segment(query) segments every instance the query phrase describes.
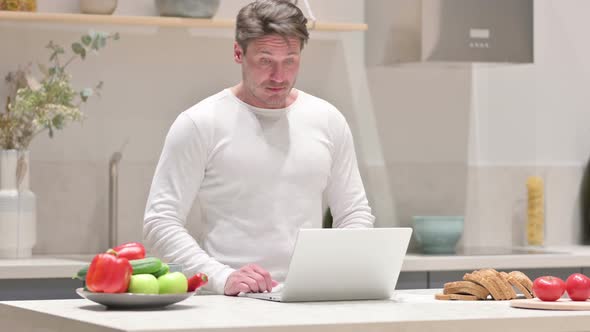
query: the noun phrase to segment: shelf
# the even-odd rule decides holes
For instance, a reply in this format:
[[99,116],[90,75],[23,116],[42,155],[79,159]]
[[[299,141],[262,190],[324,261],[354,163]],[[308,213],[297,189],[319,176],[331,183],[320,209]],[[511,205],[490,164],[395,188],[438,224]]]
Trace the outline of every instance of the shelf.
[[[172,17],[146,16],[95,15],[71,13],[51,13],[29,12],[20,12],[0,11],[0,21],[38,22],[51,23],[82,24],[96,24],[121,25],[171,27],[198,28],[234,28],[235,21],[227,19],[203,19]],[[363,31],[367,30],[367,24],[342,23],[324,22],[316,22],[315,31]]]

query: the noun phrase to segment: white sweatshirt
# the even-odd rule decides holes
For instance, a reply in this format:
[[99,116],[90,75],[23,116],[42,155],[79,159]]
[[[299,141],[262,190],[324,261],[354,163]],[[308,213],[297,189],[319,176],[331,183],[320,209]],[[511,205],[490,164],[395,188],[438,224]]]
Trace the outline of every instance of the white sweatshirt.
[[[249,263],[256,263],[271,273],[272,278],[280,282],[284,280],[298,230],[305,227],[320,227],[323,215],[322,200],[324,192],[333,217],[333,227],[372,227],[374,220],[359,173],[351,132],[345,119],[335,107],[323,100],[300,91],[296,99],[289,107],[281,109],[262,109],[251,106],[238,99],[228,88],[197,104],[179,115],[168,132],[151,187],[144,218],[144,241],[153,254],[167,261],[182,264],[187,276],[201,271],[209,276],[209,283],[204,289],[223,295],[226,280],[230,273]],[[203,243],[199,243],[185,230],[186,218],[197,195],[201,204],[204,229]]]

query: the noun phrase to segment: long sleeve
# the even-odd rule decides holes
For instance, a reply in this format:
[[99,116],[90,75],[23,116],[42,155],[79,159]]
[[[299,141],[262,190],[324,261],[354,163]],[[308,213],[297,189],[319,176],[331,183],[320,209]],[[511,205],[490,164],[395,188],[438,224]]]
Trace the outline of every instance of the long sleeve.
[[348,228],[373,227],[375,217],[371,213],[371,208],[369,207],[361,177],[359,172],[352,134],[344,117],[340,117],[340,124],[334,136],[334,149],[331,173],[326,191],[327,195],[328,204],[333,217],[333,228]]
[[[358,169],[352,137],[345,118],[334,106],[323,100],[300,91],[296,102],[284,109],[256,109],[242,102],[228,88],[203,100],[179,115],[167,135],[154,176],[146,208],[144,222],[144,241],[151,252],[167,261],[182,264],[186,275],[198,272],[206,273],[211,279],[203,290],[222,295],[228,275],[247,264],[257,264],[270,273],[274,279],[280,282],[285,280],[290,259],[299,229],[303,227],[312,227],[315,221],[321,221],[322,199],[326,198],[334,216],[334,227],[373,227],[373,220]],[[198,194],[201,216],[198,243],[186,229],[187,216]]]
[[225,283],[228,277],[234,270],[209,256],[189,233],[186,228],[186,219],[201,185],[204,176],[208,153],[207,149],[208,139],[199,129],[193,120],[186,114],[182,113],[173,124],[168,133],[153,179],[145,212],[143,231],[144,240],[153,254],[167,261],[182,264],[187,275],[202,272],[209,276],[211,282],[203,289],[223,295]]

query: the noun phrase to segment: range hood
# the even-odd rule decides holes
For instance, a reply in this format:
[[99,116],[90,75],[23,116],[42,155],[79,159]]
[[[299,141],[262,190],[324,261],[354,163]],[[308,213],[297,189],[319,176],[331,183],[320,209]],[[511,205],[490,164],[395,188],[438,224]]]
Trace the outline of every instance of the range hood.
[[367,22],[369,26],[366,43],[367,47],[366,57],[368,64],[391,64],[413,62],[454,63],[534,63],[533,24],[533,0],[367,0],[365,4]]

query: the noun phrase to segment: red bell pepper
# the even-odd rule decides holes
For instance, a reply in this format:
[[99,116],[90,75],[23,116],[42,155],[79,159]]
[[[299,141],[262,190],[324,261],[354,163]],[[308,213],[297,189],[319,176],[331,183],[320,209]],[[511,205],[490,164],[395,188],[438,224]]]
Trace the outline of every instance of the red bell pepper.
[[102,253],[95,256],[90,265],[86,278],[86,287],[93,292],[116,293],[121,293],[126,292],[132,275],[132,267],[127,258],[117,257],[117,253],[110,248],[106,253]]
[[123,258],[127,258],[128,260],[132,260],[145,258],[146,250],[142,243],[136,242],[128,242],[130,243],[125,243],[113,248],[118,254],[119,257]]
[[192,292],[204,285],[208,283],[208,278],[206,274],[202,273],[198,273],[188,279],[188,292]]

